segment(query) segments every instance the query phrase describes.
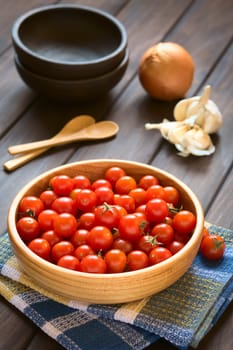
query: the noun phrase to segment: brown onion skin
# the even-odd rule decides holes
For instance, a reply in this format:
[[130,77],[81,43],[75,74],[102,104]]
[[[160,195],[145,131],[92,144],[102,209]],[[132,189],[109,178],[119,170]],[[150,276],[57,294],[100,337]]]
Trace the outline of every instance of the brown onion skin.
[[192,57],[185,48],[178,44],[173,42],[164,42],[153,46],[146,50],[141,59],[139,67],[139,79],[146,92],[154,98],[161,100],[168,101],[176,100],[184,97],[188,90],[192,84],[195,69]]

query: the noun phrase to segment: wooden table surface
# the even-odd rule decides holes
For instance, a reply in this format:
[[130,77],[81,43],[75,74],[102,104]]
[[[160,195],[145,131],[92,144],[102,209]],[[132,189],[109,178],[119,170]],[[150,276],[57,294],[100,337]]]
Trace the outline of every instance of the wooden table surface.
[[[18,76],[13,62],[14,52],[11,40],[11,26],[16,17],[33,7],[53,3],[65,3],[65,1],[21,0],[0,0],[0,119],[0,152],[2,164],[11,158],[6,150],[8,146],[52,137],[69,119],[79,114],[90,114],[98,120],[112,120],[118,123],[120,128],[119,134],[113,139],[100,142],[73,144],[51,150],[45,154],[10,174],[1,169],[0,174],[1,191],[0,210],[0,233],[5,233],[7,211],[12,199],[20,188],[35,176],[49,169],[65,163],[87,159],[100,158],[115,158],[131,160],[147,163],[159,167],[172,173],[192,188],[202,202],[207,221],[233,230],[233,218],[232,214],[233,202],[232,196],[233,180],[233,58],[232,32],[233,14],[233,0],[227,0],[104,0],[71,1],[74,3],[95,6],[115,15],[124,25],[127,30],[130,60],[125,76],[109,95],[94,102],[71,104],[63,104],[45,100],[29,89]],[[211,157],[178,157],[174,146],[162,139],[158,131],[146,131],[143,125],[147,122],[160,122],[164,117],[172,119],[173,104],[150,99],[140,85],[137,73],[140,57],[148,47],[160,41],[174,41],[184,46],[192,54],[196,66],[194,80],[188,96],[200,94],[207,83],[212,86],[212,98],[218,105],[223,115],[224,120],[222,128],[213,138],[217,150]],[[57,350],[63,347],[48,337],[29,320],[1,297],[0,312],[0,349],[29,350],[44,349]],[[232,326],[233,322],[233,307],[232,303],[217,324],[203,340],[197,349],[214,350],[229,350],[233,348]],[[164,341],[160,341],[147,349],[175,349]]]

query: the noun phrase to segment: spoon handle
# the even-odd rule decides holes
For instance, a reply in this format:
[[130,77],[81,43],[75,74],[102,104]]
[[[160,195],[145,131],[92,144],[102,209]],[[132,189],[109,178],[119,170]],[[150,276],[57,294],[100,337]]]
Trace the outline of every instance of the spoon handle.
[[26,153],[24,155],[20,156],[19,156],[4,163],[3,166],[5,170],[9,171],[9,172],[14,170],[25,164],[31,160],[35,158],[48,150],[51,147],[45,147],[47,148],[42,148],[37,150]]

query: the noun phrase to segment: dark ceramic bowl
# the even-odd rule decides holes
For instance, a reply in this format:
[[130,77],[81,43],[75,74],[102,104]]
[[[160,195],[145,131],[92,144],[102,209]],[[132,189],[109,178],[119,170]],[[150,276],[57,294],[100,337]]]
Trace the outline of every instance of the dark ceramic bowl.
[[123,59],[119,65],[111,71],[100,76],[92,78],[76,80],[59,80],[46,77],[35,73],[26,68],[20,61],[18,57],[15,57],[15,64],[18,72],[24,82],[31,88],[41,95],[50,98],[57,100],[70,101],[89,100],[94,99],[109,92],[122,78],[126,70],[128,63],[128,52],[127,50]]
[[114,17],[109,14],[91,7],[72,5],[51,5],[34,9],[24,14],[17,19],[13,25],[12,30],[12,39],[15,50],[22,64],[28,69],[40,75],[56,79],[79,79],[102,75],[116,68],[124,58],[127,47],[127,34],[123,25]]

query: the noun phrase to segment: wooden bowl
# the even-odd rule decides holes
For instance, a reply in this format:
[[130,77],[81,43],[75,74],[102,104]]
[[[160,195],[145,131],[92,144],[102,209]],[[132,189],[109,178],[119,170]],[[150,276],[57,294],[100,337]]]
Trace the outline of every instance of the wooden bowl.
[[120,64],[111,71],[99,76],[85,79],[73,80],[58,80],[37,74],[23,66],[18,57],[15,57],[15,65],[18,72],[23,81],[32,89],[41,95],[54,100],[73,101],[82,101],[95,99],[107,93],[117,85],[124,75],[128,65],[128,53],[126,50],[126,54]]
[[[182,182],[170,174],[152,166],[130,161],[112,160],[101,159],[95,160],[83,161],[62,166],[51,170],[39,176],[27,184],[15,197],[10,207],[8,217],[8,222],[9,236],[16,256],[21,267],[30,278],[34,280],[37,284],[54,293],[76,300],[93,303],[109,304],[129,302],[143,298],[159,292],[163,290],[178,280],[187,270],[190,266],[198,251],[201,239],[204,222],[204,217],[202,207],[199,201],[193,192]],[[174,185],[180,192],[182,202],[185,208],[190,210],[196,215],[197,221],[196,227],[191,238],[185,246],[177,253],[168,259],[156,265],[135,271],[113,274],[90,274],[68,270],[48,262],[35,255],[24,243],[19,236],[16,227],[16,216],[19,203],[22,197],[31,194],[38,195],[46,186],[50,178],[56,174],[67,174],[71,176],[78,174],[88,175],[92,181],[103,176],[105,170],[112,166],[119,166],[125,169],[128,174],[133,176],[137,179],[146,174],[153,174],[157,176],[163,185]]]
[[119,65],[125,55],[127,44],[127,33],[120,21],[116,18],[105,12],[91,7],[67,4],[44,6],[30,10],[17,18],[12,27],[12,41],[16,52],[24,66],[37,74],[56,79],[78,79],[89,78],[104,74],[112,70]]

